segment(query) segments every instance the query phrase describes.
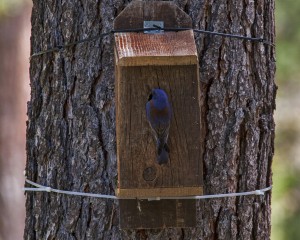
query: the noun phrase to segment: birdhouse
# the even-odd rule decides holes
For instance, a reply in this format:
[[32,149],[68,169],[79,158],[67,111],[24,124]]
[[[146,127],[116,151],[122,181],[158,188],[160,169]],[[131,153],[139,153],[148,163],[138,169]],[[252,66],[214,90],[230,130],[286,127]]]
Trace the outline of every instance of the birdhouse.
[[[202,154],[200,150],[200,98],[198,60],[196,47],[192,30],[178,31],[179,32],[158,30],[141,32],[122,32],[114,34],[115,44],[115,62],[116,80],[115,84],[116,104],[116,122],[118,173],[118,185],[117,194],[120,199],[120,226],[124,229],[132,228],[139,229],[171,227],[194,227],[196,222],[196,202],[192,199],[176,199],[176,197],[202,195],[203,187]],[[114,21],[114,30],[131,29],[139,29],[158,25],[164,28],[192,28],[192,22],[189,16],[171,2],[152,2],[134,1],[125,8]],[[146,105],[150,100],[154,108],[152,94],[154,89],[160,89],[170,105],[170,119],[164,129],[168,131],[168,136],[164,136],[165,145],[161,146],[167,157],[163,163],[158,161],[159,151],[158,137],[161,132],[157,131],[147,116]],[[158,199],[162,197],[171,197],[175,199]]]

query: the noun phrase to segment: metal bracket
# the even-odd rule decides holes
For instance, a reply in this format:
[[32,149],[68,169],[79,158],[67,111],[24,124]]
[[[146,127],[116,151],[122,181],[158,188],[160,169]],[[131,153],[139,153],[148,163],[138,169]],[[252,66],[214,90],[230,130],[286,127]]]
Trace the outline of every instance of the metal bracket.
[[[144,21],[144,28],[155,28],[157,26],[161,28],[164,28],[164,22],[162,21]],[[161,33],[164,31],[159,29],[155,30],[144,31],[144,33],[153,34]]]

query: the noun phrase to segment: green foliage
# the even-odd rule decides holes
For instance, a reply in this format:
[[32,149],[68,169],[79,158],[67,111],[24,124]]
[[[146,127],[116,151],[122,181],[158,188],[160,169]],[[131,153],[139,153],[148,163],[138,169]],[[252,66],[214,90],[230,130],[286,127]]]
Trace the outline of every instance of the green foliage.
[[0,17],[2,16],[13,15],[16,11],[20,9],[20,7],[23,3],[27,1],[28,0],[0,0]]
[[292,81],[293,82],[300,77],[299,65],[300,59],[300,49],[299,45],[300,41],[299,15],[300,9],[300,2],[292,0],[278,0],[276,3],[276,9],[275,13],[276,19],[276,27],[277,37],[276,41],[277,69],[277,80],[279,85],[285,83]]
[[276,81],[279,87],[277,99],[276,124],[275,154],[273,166],[273,187],[274,185],[272,200],[272,231],[271,240],[296,240],[300,239],[300,195],[299,191],[300,181],[300,161],[298,156],[300,143],[300,115],[298,110],[300,101],[300,70],[299,66],[300,60],[300,30],[299,25],[300,1],[290,0],[277,0],[276,5],[276,30],[277,34],[276,45],[277,71],[276,76]]

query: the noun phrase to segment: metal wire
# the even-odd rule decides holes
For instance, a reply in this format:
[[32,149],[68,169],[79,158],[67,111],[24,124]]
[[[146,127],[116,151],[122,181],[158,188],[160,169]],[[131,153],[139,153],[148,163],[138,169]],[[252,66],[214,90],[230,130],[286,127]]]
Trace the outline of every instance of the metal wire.
[[259,42],[270,46],[275,47],[275,45],[267,40],[263,38],[252,37],[244,36],[233,34],[223,33],[217,32],[198,29],[186,28],[162,28],[156,25],[155,24],[153,28],[147,28],[125,29],[120,29],[112,30],[108,32],[100,34],[100,35],[68,43],[62,45],[56,46],[52,48],[44,50],[34,53],[30,56],[30,59],[34,57],[43,55],[44,54],[52,52],[56,52],[68,47],[71,47],[75,45],[87,42],[95,41],[95,40],[104,38],[106,36],[116,33],[141,32],[155,30],[160,30],[168,32],[175,32],[188,30],[192,30],[196,33],[220,36],[230,38],[234,38],[248,41]]
[[[137,199],[133,197],[131,198],[120,198],[116,196],[112,195],[108,195],[91,193],[68,191],[56,189],[49,187],[44,186],[34,182],[27,179],[25,179],[26,183],[36,187],[37,188],[23,188],[23,191],[32,192],[53,192],[61,194],[74,195],[76,196],[91,197],[109,199]],[[255,195],[264,195],[264,193],[271,190],[273,186],[269,186],[269,187],[257,190],[246,192],[237,193],[217,194],[207,195],[197,196],[167,197],[155,197],[151,198],[147,197],[141,198],[139,199],[147,199],[150,201],[168,199],[198,199],[196,200],[205,199],[217,198],[234,197],[242,196]]]

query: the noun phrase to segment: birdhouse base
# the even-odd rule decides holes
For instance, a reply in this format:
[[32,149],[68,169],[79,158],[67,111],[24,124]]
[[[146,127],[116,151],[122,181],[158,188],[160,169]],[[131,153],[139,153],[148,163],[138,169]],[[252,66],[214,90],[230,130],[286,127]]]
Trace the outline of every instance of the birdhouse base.
[[143,198],[164,197],[170,197],[191,196],[202,195],[203,193],[203,188],[201,187],[183,187],[179,188],[150,188],[144,189],[140,188],[136,189],[122,189],[118,188],[117,191],[117,196],[121,198]]

